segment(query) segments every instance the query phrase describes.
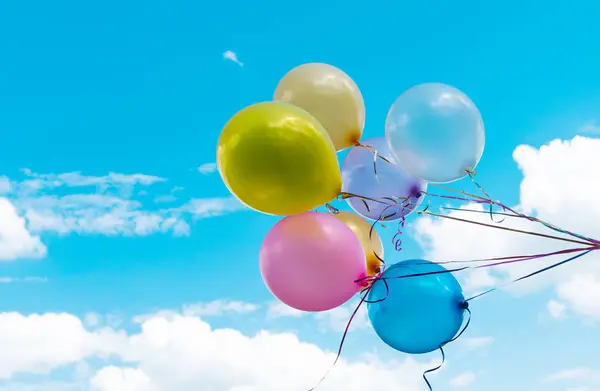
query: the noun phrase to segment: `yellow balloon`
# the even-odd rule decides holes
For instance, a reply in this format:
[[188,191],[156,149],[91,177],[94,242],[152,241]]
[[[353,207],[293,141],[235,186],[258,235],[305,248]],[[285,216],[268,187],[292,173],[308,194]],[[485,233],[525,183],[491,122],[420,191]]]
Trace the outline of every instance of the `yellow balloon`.
[[367,276],[375,276],[381,271],[382,262],[379,260],[384,258],[384,251],[382,242],[377,232],[373,229],[371,234],[371,228],[372,224],[359,216],[350,212],[342,211],[332,216],[334,216],[346,224],[355,234],[360,241],[366,256],[367,270]]
[[360,140],[363,131],[365,120],[365,107],[363,98],[359,89],[355,83],[346,73],[331,65],[320,63],[309,63],[297,67],[288,72],[279,82],[274,95],[274,100],[288,102],[302,108],[315,117],[322,124],[329,134],[337,151],[353,146]]
[[302,109],[283,102],[263,102],[246,107],[233,116],[224,127],[218,140],[217,155],[218,168],[224,182],[231,192],[244,204],[263,213],[277,215],[291,215],[305,212],[336,198],[341,193],[341,174],[333,144],[327,133],[316,119]]

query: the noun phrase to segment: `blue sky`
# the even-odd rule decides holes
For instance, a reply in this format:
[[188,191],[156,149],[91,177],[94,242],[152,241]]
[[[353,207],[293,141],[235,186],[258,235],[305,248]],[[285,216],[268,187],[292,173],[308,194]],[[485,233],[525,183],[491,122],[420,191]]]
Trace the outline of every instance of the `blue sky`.
[[[3,2],[0,16],[0,129],[3,139],[0,188],[15,210],[6,207],[0,244],[0,311],[26,314],[67,313],[83,319],[91,313],[122,321],[110,325],[133,333],[139,327],[129,321],[135,316],[197,303],[231,300],[259,306],[204,315],[213,327],[231,327],[251,336],[261,329],[296,332],[301,340],[332,350],[341,337],[326,317],[266,316],[266,305],[273,300],[258,274],[258,252],[262,239],[277,218],[243,210],[232,200],[217,173],[209,172],[220,130],[229,117],[246,105],[270,99],[279,79],[292,67],[307,62],[324,62],[340,67],[356,81],[366,101],[367,116],[364,138],[382,135],[386,112],[399,93],[416,84],[433,81],[451,84],[470,96],[482,113],[486,128],[486,148],[477,173],[489,192],[511,206],[527,202],[535,210],[553,217],[568,216],[570,201],[548,195],[570,181],[525,153],[512,155],[522,143],[537,149],[555,139],[569,140],[582,133],[587,158],[555,145],[545,149],[558,155],[543,161],[577,165],[568,159],[588,159],[584,165],[592,172],[600,154],[594,138],[600,124],[600,59],[594,51],[600,35],[597,19],[600,5],[591,1],[561,2],[401,1],[370,5],[344,1],[285,3],[272,0],[204,2],[108,1],[98,3],[67,0],[59,3],[25,1]],[[600,388],[593,346],[598,335],[594,311],[577,305],[558,280],[518,296],[503,292],[485,297],[473,305],[474,321],[463,343],[449,349],[448,367],[434,380],[444,390],[454,377],[472,372],[476,377],[471,389],[507,389],[590,391]],[[385,360],[406,358],[388,349],[365,327],[353,332],[347,347],[349,359],[370,351]],[[411,239],[426,234],[413,216],[404,252],[395,254],[384,232],[387,249],[393,260],[445,252]],[[16,377],[0,377],[5,384],[52,381],[67,376],[72,360],[57,366],[57,371],[32,377],[25,369]],[[570,173],[593,192],[595,179],[574,171]],[[544,381],[550,374],[576,368],[564,381]],[[570,316],[552,316],[547,310],[550,300]],[[472,244],[457,237],[455,243],[467,258]],[[573,225],[590,216],[584,213],[564,220]],[[226,51],[235,52],[240,64],[222,55]],[[94,368],[103,366],[92,359],[79,360]],[[544,196],[557,202],[544,209]],[[22,241],[26,247],[7,246]]]

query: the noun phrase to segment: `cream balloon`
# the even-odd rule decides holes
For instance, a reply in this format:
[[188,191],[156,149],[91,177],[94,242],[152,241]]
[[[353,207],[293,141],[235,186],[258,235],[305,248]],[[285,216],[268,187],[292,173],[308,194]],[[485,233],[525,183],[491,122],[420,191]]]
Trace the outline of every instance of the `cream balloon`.
[[274,95],[274,100],[287,102],[299,107],[313,115],[327,131],[337,151],[353,146],[360,140],[363,131],[365,120],[365,107],[363,98],[357,85],[348,75],[341,70],[331,65],[320,63],[308,63],[292,69],[280,80]]
[[341,211],[338,213],[332,215],[334,216],[343,222],[352,230],[359,240],[365,253],[367,266],[367,276],[375,276],[381,271],[381,267],[384,254],[383,244],[375,228],[371,231],[372,224],[358,215],[350,212]]

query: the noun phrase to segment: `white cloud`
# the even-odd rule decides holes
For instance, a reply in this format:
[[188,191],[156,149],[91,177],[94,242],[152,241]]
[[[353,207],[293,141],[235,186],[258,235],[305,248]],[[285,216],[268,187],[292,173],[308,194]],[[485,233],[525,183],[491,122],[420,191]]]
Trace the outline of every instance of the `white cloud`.
[[195,218],[202,218],[213,217],[235,212],[240,211],[249,210],[246,206],[241,203],[238,199],[232,196],[233,197],[221,198],[210,198],[192,199],[183,209],[194,215]]
[[9,178],[5,176],[0,176],[0,195],[3,195],[11,192],[12,190],[12,186]]
[[577,368],[572,368],[560,371],[552,374],[547,377],[545,381],[549,382],[564,381],[569,381],[573,380],[582,381],[600,381],[600,372],[591,369],[587,367],[579,367]]
[[30,277],[25,277],[21,278],[17,277],[0,277],[0,283],[41,283],[48,282],[48,279],[45,277],[38,277],[32,276]]
[[[358,304],[359,300],[353,300],[341,306],[328,311],[314,313],[301,311],[288,306],[283,303],[276,301],[269,303],[267,309],[267,317],[273,319],[285,317],[297,318],[307,316],[312,316],[317,320],[322,331],[332,331],[340,333],[344,332],[352,314]],[[363,304],[354,317],[348,330],[353,331],[370,327],[370,322],[368,318],[367,305]]]
[[27,228],[25,219],[19,215],[17,210],[13,204],[6,198],[0,198],[0,261],[11,261],[20,258],[42,258],[46,255],[47,249],[38,236],[32,235]]
[[85,326],[91,328],[93,328],[99,325],[101,321],[101,315],[96,313],[90,312],[91,313],[86,313],[83,320]]
[[580,128],[579,131],[581,133],[592,133],[590,134],[600,133],[600,125],[597,124],[596,120],[592,120],[587,123]]
[[[600,191],[600,181],[590,180],[589,173],[600,167],[600,140],[578,136],[570,141],[555,140],[538,149],[528,146],[520,146],[515,149],[513,156],[524,176],[520,186],[520,204],[515,208],[554,224],[594,238],[600,238],[600,225],[596,224],[600,216],[600,205],[596,198]],[[465,260],[549,252],[578,246],[566,243],[453,221],[446,219],[423,217],[414,224],[418,240],[424,249],[428,258],[434,260]],[[600,318],[600,257],[594,252],[573,262],[511,286],[511,291],[520,294],[546,287],[554,287],[559,302],[575,312],[588,318]],[[526,261],[522,263],[480,270],[475,273],[461,272],[456,274],[468,291],[480,291],[485,287],[511,280],[568,257],[564,256],[550,259]],[[502,226],[555,234],[523,219],[506,218]],[[463,211],[450,211],[451,216],[487,223],[492,223],[488,215]],[[470,205],[465,208],[483,210],[482,206]],[[486,178],[480,178],[484,185]]]
[[197,316],[201,317],[210,316],[218,316],[226,314],[247,314],[258,310],[259,306],[254,304],[238,301],[216,300],[208,303],[197,303],[183,306],[182,313],[187,316]]
[[[360,300],[351,300],[350,302],[328,311],[317,313],[314,315],[316,319],[320,321],[321,327],[325,330],[332,330],[339,333],[344,332],[352,315],[356,308]],[[347,331],[354,331],[360,329],[371,328],[367,310],[367,306],[364,302],[354,317]]]
[[181,310],[165,309],[149,314],[144,314],[134,317],[133,323],[141,324],[148,320],[158,316],[169,319],[173,319],[180,314],[191,317],[213,317],[229,315],[243,315],[255,312],[259,310],[260,306],[250,303],[240,301],[219,299],[209,302],[199,302],[182,306]]
[[9,381],[11,382],[0,386],[0,391],[82,391],[86,389],[88,385],[74,382],[54,381],[47,381],[32,383],[27,383],[16,381]]
[[550,300],[547,304],[547,309],[550,315],[554,318],[561,318],[565,315],[566,306],[563,304],[554,300]]
[[198,167],[198,172],[205,175],[213,173],[217,171],[217,164],[215,163],[205,163]]
[[236,53],[230,50],[228,50],[223,53],[223,59],[231,61],[237,64],[241,67],[245,66],[244,65],[244,63],[240,61],[239,61],[238,57]]
[[138,201],[102,194],[75,194],[62,196],[43,196],[16,200],[17,205],[24,210],[30,229],[35,232],[51,231],[61,234],[77,233],[82,234],[126,235],[146,236],[157,232],[171,232],[177,235],[186,235],[189,231],[189,225],[178,215],[169,210],[144,210],[142,204]]
[[572,309],[576,312],[587,317],[596,319],[600,318],[600,277],[598,273],[594,274],[580,274],[575,274],[570,278],[557,286],[557,295],[570,304]]
[[[178,314],[168,317],[155,315],[143,321],[139,332],[126,333],[112,328],[104,328],[93,331],[87,330],[80,319],[70,314],[23,315],[16,313],[1,313],[0,318],[0,379],[9,379],[19,374],[39,374],[37,383],[17,384],[6,391],[38,389],[64,391],[72,389],[102,391],[193,391],[200,390],[223,391],[258,391],[305,390],[314,385],[333,362],[335,355],[314,345],[302,342],[293,334],[262,331],[250,337],[232,329],[214,329],[200,318]],[[373,388],[382,391],[419,391],[423,386],[421,374],[434,363],[430,362],[420,363],[409,357],[401,361],[380,360],[372,356],[358,360],[341,360],[319,389],[325,391],[341,390],[355,391]],[[43,375],[68,365],[78,365],[82,370],[75,370],[79,389],[68,382],[57,388],[46,387],[51,381]],[[91,358],[112,359],[92,375],[85,361]]]
[[147,186],[166,181],[166,179],[160,177],[142,174],[123,174],[110,172],[109,174],[102,176],[84,175],[80,172],[71,172],[59,174],[42,174],[36,173],[28,169],[22,169],[23,173],[29,178],[23,181],[18,184],[18,191],[28,193],[35,193],[45,189],[52,189],[60,187],[97,187],[103,189],[116,188],[124,191],[129,190],[136,185]]
[[[12,209],[4,204],[0,205],[0,213],[16,213],[18,217],[4,218],[0,224],[0,228],[10,229],[13,235],[30,235],[34,242],[39,238],[28,233],[41,234],[50,232],[59,234],[106,235],[144,236],[160,233],[181,236],[189,235],[191,228],[189,222],[194,219],[213,217],[248,209],[234,197],[182,199],[177,205],[178,198],[175,194],[184,189],[179,186],[172,187],[168,195],[154,196],[152,200],[141,198],[150,186],[166,182],[165,178],[143,174],[128,174],[111,173],[101,176],[87,176],[77,172],[58,174],[40,174],[24,168],[25,179],[14,181],[0,176],[0,192],[11,190],[9,204],[14,205]],[[30,257],[27,247],[21,248],[22,243],[15,239],[5,243],[3,239],[11,236],[0,236],[0,259],[7,258]],[[17,253],[12,256],[10,251],[2,251],[2,245],[11,245]],[[25,218],[25,232],[19,226],[20,222],[18,215]],[[158,208],[157,203],[171,202],[168,207]],[[38,247],[44,251],[38,257],[45,255],[45,247]],[[139,191],[134,191],[136,187],[145,187]],[[35,245],[31,250],[36,250]]]
[[281,302],[277,301],[272,301],[274,302],[268,303],[267,316],[271,318],[288,317],[301,317],[308,314],[308,313],[291,307]]
[[122,367],[109,366],[104,368],[103,368],[92,378],[91,383],[93,388],[98,390],[113,391],[153,391],[157,389],[152,385],[152,380],[142,369]]
[[469,351],[481,349],[486,347],[490,345],[495,342],[495,338],[491,337],[462,337],[456,342],[462,345],[465,349]]
[[134,189],[141,186],[147,187],[159,183],[167,182],[165,178],[143,174],[131,174],[111,173],[102,176],[84,175],[78,171],[59,174],[40,174],[24,168],[25,180],[13,181],[14,195],[13,203],[26,218],[28,228],[33,232],[44,232],[114,235],[136,235],[143,236],[158,232],[185,235],[189,233],[189,225],[177,214],[168,209],[156,210],[147,210],[141,202],[133,199]]
[[455,377],[451,379],[450,383],[452,387],[458,388],[462,388],[467,387],[471,385],[475,382],[476,376],[473,372],[466,372],[461,374],[460,374]]
[[90,355],[103,355],[117,351],[127,340],[125,336],[112,330],[103,330],[93,333],[86,331],[81,321],[75,316],[68,314],[25,315],[18,313],[0,313],[0,345],[4,347],[0,351],[0,379],[8,379],[19,373],[30,373],[45,374],[62,365],[76,363]]

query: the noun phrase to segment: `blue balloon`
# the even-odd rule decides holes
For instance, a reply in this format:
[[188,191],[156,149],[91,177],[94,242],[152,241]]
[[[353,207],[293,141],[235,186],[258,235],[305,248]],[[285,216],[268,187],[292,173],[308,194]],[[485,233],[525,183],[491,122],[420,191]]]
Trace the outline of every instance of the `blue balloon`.
[[[408,175],[396,165],[390,153],[384,136],[365,140],[363,144],[374,148],[379,154],[393,163],[388,163],[378,155],[374,168],[374,152],[364,147],[356,147],[349,151],[342,165],[342,191],[373,199],[382,201],[381,203],[354,197],[348,198],[347,202],[354,211],[366,218],[376,220],[385,217],[385,221],[397,220],[408,215],[420,205],[425,195],[419,193],[424,191],[428,188],[426,183]],[[396,203],[390,198],[396,199]],[[376,176],[375,166],[377,170]]]
[[474,170],[482,156],[485,142],[485,134],[483,121],[477,107],[464,93],[453,87],[438,83],[427,83],[413,87],[406,91],[394,102],[387,116],[385,134],[392,154],[401,168],[411,175],[430,183],[449,183],[467,176],[466,170]]
[[[465,312],[465,301],[460,284],[450,272],[403,278],[396,277],[416,274],[447,271],[444,267],[428,261],[420,260],[407,260],[395,264],[386,269],[382,276],[385,280],[376,280],[368,296],[368,301],[381,301],[367,304],[370,321],[378,336],[389,346],[399,351],[412,354],[428,353],[437,349],[446,342],[452,339],[460,330]],[[386,299],[386,281],[389,291]]]

